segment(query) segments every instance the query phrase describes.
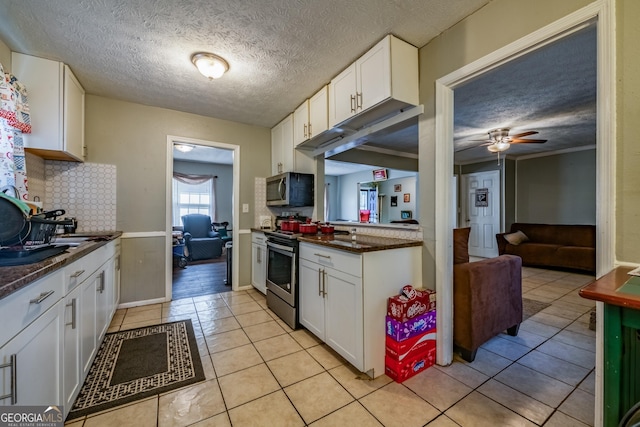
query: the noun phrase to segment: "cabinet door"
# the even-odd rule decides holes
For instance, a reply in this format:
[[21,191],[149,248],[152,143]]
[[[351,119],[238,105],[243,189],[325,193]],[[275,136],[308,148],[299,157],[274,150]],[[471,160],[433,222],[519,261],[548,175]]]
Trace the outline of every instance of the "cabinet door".
[[310,138],[309,131],[309,100],[306,100],[303,104],[298,107],[294,112],[293,120],[294,128],[294,146],[296,146]]
[[[364,370],[364,359],[363,355],[364,347],[363,315],[362,308],[362,283],[361,279],[327,267],[324,271],[324,283],[326,291],[325,301],[326,307],[326,343],[353,365],[360,370]],[[379,333],[384,334],[383,329]]]
[[116,242],[117,248],[116,253],[114,257],[114,267],[113,286],[111,295],[112,299],[111,304],[111,313],[109,318],[112,318],[119,304],[120,290],[121,266],[121,253],[119,248],[120,244],[119,242]]
[[63,394],[65,411],[68,412],[71,408],[76,398],[82,383],[81,368],[80,341],[79,314],[80,304],[81,288],[77,287],[65,297],[64,317],[64,345],[63,350],[64,358],[63,373],[64,377],[63,382]]
[[358,87],[357,94],[357,113],[363,111],[375,105],[391,96],[390,36],[387,36],[365,54],[356,62]]
[[266,294],[266,247],[262,245],[256,243],[252,243],[252,285],[258,290],[264,294]]
[[[63,302],[60,300],[0,349],[0,364],[10,363],[12,354],[15,358],[15,363],[13,367],[7,367],[0,370],[0,395],[10,394],[14,395],[16,405],[59,405],[63,404],[62,391],[62,348],[60,344],[63,340],[62,331],[62,320]],[[7,406],[12,405],[11,398],[0,400],[0,405]],[[16,383],[12,390],[11,383],[12,369],[15,369]]]
[[97,344],[96,325],[97,289],[101,282],[101,279],[98,274],[94,274],[80,285],[81,292],[80,299],[80,324],[81,362],[83,377],[87,374],[95,354]]
[[76,78],[72,73],[69,67],[64,65],[64,111],[63,115],[64,119],[64,151],[78,160],[84,160],[84,100],[85,94],[84,90]]
[[280,123],[271,129],[271,153],[272,175],[276,175],[283,172],[282,157],[282,123]]
[[288,115],[282,122],[282,135],[281,148],[282,158],[283,172],[295,171],[294,156],[294,133],[293,114]]
[[102,339],[108,328],[111,315],[111,309],[112,299],[111,295],[113,278],[113,259],[111,259],[102,267],[98,277],[99,279],[96,283],[96,328],[97,342],[101,342]]
[[324,341],[325,339],[325,303],[323,289],[321,288],[322,282],[323,267],[317,264],[301,259],[299,265],[299,301],[300,305],[299,320],[302,325],[319,338]]
[[308,138],[311,138],[324,132],[329,129],[328,116],[328,87],[324,86],[321,90],[316,93],[313,97],[309,99],[309,128],[308,130],[309,134]]
[[356,67],[354,63],[333,79],[331,82],[329,90],[329,126],[333,127],[344,121],[356,113]]
[[57,151],[63,151],[62,142],[63,134],[62,123],[63,117],[62,100],[63,94],[62,89],[63,65],[58,62],[13,52],[12,57],[12,71],[28,89],[28,99],[32,129],[32,133],[24,135],[25,146],[29,148]]

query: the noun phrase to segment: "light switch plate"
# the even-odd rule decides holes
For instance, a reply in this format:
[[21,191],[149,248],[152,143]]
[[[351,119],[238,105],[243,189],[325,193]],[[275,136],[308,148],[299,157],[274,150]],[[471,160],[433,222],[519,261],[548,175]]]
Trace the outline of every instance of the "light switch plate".
[[242,206],[242,212],[244,213],[248,213],[249,211],[249,205],[248,203],[244,203]]

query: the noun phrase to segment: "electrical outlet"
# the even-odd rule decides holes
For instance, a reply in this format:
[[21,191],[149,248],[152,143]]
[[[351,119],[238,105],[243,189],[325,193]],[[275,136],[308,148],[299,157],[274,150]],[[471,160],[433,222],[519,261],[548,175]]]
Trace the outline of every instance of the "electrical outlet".
[[244,203],[242,206],[242,212],[244,213],[248,213],[249,211],[249,205],[248,203]]

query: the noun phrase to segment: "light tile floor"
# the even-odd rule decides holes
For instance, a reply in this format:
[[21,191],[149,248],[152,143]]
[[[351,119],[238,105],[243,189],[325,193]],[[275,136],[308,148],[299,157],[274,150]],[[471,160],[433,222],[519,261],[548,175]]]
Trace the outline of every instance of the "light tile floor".
[[527,268],[523,268],[523,293],[525,297],[551,303],[549,307],[523,322],[517,338],[503,334],[489,341],[479,350],[473,364],[457,359],[448,367],[434,366],[399,385],[385,376],[372,380],[365,379],[340,357],[305,330],[291,330],[267,308],[264,296],[255,290],[182,299],[168,303],[118,310],[109,331],[132,328],[187,318],[192,318],[206,375],[206,381],[85,418],[68,424],[72,426],[275,426],[423,426],[438,427],[461,426],[560,426],[565,427],[594,425],[594,397],[595,333],[588,329],[589,313],[594,304],[579,297],[576,290],[593,280],[591,276]]

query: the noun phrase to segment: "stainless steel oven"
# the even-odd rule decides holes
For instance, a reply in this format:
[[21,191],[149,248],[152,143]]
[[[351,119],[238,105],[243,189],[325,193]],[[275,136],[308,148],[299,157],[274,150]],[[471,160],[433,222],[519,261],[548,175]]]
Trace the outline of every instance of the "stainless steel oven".
[[297,310],[298,302],[298,243],[296,235],[277,232],[266,232],[267,240],[267,306],[293,329],[297,328],[298,320]]

